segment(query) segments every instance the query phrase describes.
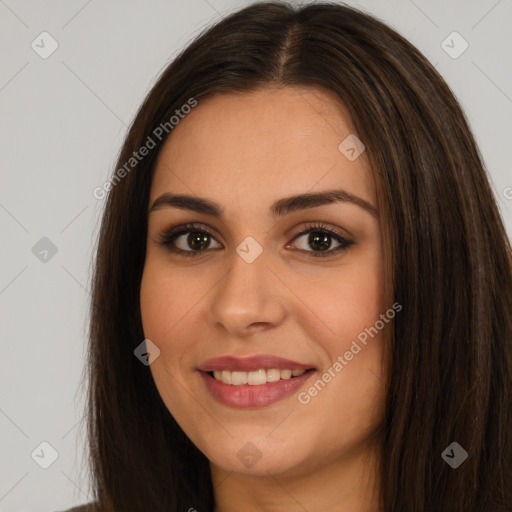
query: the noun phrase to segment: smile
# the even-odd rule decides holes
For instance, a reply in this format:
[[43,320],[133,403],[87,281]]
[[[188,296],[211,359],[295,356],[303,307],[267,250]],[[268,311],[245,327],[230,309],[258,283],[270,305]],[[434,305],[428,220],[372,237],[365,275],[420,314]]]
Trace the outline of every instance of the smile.
[[312,375],[317,373],[316,368],[311,364],[302,363],[267,354],[256,354],[249,356],[242,357],[231,355],[221,356],[207,360],[198,367],[199,373],[210,395],[218,402],[229,407],[246,409],[265,407],[284,399],[298,392],[303,385]]
[[286,380],[300,376],[307,371],[304,369],[296,369],[292,370],[288,369],[259,369],[259,370],[247,372],[242,371],[217,370],[210,373],[216,380],[224,383],[225,384],[237,386],[248,384],[248,385],[257,386],[272,382],[276,382],[282,380]]

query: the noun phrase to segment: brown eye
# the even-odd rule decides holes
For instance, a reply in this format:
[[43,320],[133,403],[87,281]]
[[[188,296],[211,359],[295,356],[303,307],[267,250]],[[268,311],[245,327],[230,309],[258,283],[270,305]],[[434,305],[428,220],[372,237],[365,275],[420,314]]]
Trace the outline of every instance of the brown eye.
[[171,229],[163,234],[159,240],[160,245],[167,247],[170,252],[180,253],[186,256],[194,256],[206,252],[209,247],[212,240],[214,240],[213,236],[208,230],[201,226],[194,224],[190,224]]
[[[355,243],[346,239],[340,235],[322,225],[314,225],[307,230],[302,232],[293,239],[295,240],[306,235],[308,235],[305,245],[314,250],[300,249],[302,251],[308,252],[315,257],[326,257],[338,254],[352,246]],[[339,244],[339,246],[332,249],[330,249],[333,240]]]

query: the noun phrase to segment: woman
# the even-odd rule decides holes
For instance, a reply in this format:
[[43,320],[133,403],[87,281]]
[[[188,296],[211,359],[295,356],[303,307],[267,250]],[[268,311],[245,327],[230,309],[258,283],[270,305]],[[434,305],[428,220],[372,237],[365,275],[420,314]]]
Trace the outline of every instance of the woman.
[[127,136],[111,181],[95,193],[108,195],[96,255],[88,367],[89,387],[88,422],[96,511],[182,511],[283,510],[499,512],[512,509],[511,354],[512,269],[510,247],[475,141],[459,104],[439,74],[413,46],[379,20],[345,5],[315,4],[297,8],[281,3],[258,3],[234,13],[203,33],[166,69],[142,105]]

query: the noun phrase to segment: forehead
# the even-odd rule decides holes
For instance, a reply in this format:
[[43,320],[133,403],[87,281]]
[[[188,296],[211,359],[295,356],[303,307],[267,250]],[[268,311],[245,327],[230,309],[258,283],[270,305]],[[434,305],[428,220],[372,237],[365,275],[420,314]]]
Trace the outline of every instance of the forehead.
[[242,204],[247,208],[269,204],[280,197],[341,187],[375,205],[373,185],[365,153],[352,162],[339,149],[340,143],[350,135],[356,133],[347,108],[332,91],[321,88],[296,87],[262,89],[246,93],[217,94],[203,100],[175,127],[166,141],[159,155],[152,183],[150,202],[164,192],[193,194],[216,199],[225,205],[226,209]]

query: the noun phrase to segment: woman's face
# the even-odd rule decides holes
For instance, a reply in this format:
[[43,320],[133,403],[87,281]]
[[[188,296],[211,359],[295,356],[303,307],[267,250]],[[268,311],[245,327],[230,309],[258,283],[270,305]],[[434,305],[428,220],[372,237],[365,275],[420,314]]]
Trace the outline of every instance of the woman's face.
[[[251,475],[297,475],[362,457],[368,450],[370,437],[383,417],[386,375],[385,327],[394,313],[384,301],[383,258],[375,192],[365,153],[349,137],[355,131],[347,110],[332,93],[319,88],[286,88],[239,94],[220,94],[204,100],[174,128],[159,156],[150,193],[147,250],[140,295],[144,333],[161,351],[150,368],[163,402],[190,439],[210,459],[213,468]],[[336,201],[318,198],[290,200],[293,196],[322,194],[338,190]],[[172,240],[165,232],[193,222]],[[171,201],[171,194],[196,198]],[[289,376],[293,370],[308,370],[300,376]]]

